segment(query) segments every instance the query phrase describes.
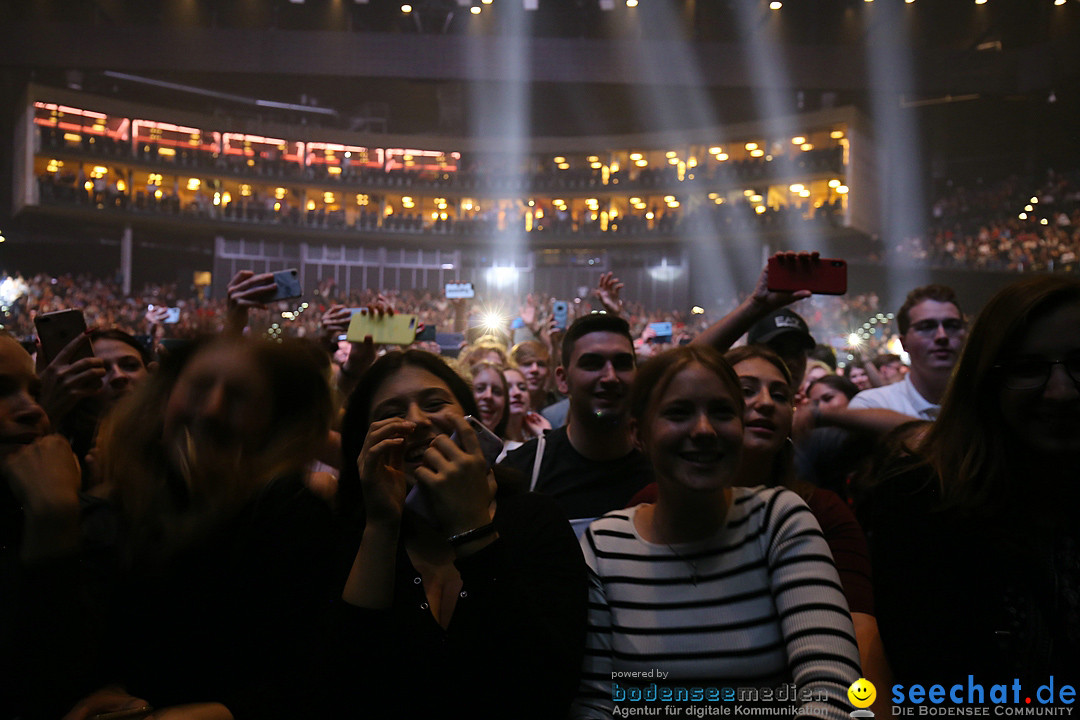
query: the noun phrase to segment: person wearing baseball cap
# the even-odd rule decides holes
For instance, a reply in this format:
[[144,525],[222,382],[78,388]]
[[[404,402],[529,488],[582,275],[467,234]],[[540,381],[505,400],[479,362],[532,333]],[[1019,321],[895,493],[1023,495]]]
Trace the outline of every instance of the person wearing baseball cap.
[[800,387],[805,372],[809,353],[813,350],[816,344],[803,318],[789,309],[783,308],[771,313],[753,325],[747,333],[747,343],[765,345],[778,354],[784,361],[792,375],[794,386]]

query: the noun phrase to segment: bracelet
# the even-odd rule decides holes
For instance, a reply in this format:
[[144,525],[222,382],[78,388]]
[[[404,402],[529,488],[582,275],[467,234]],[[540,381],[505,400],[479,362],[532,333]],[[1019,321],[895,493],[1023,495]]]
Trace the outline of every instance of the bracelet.
[[480,526],[451,536],[447,539],[451,546],[458,547],[472,541],[495,533],[496,530],[494,522]]

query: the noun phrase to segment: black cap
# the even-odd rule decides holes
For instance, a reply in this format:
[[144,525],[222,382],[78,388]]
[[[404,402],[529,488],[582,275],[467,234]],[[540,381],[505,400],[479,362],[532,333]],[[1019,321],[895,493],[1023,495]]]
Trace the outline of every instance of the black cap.
[[747,335],[747,344],[768,344],[782,335],[791,334],[801,337],[807,350],[812,350],[816,344],[809,332],[808,326],[801,316],[786,308],[774,312],[753,325]]

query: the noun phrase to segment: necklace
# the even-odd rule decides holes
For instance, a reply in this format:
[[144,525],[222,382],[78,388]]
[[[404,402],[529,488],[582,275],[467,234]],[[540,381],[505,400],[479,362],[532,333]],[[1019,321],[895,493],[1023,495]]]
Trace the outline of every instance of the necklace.
[[689,566],[691,570],[690,579],[694,587],[698,586],[699,578],[697,566],[697,562],[691,560],[681,554],[673,548],[671,544],[664,542],[665,545],[675,557]]

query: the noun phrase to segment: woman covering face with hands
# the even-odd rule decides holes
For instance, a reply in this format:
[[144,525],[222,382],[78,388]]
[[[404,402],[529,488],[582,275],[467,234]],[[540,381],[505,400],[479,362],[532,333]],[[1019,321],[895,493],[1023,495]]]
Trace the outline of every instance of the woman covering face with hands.
[[405,717],[434,713],[444,716],[497,717],[558,717],[564,715],[576,684],[584,629],[585,577],[579,550],[566,519],[550,499],[522,492],[515,480],[498,477],[485,460],[480,441],[466,416],[478,413],[470,386],[438,357],[419,350],[384,355],[364,374],[348,405],[342,433],[345,462],[341,481],[347,502],[351,491],[360,540],[343,594],[341,666],[344,712],[385,706],[389,698]]

